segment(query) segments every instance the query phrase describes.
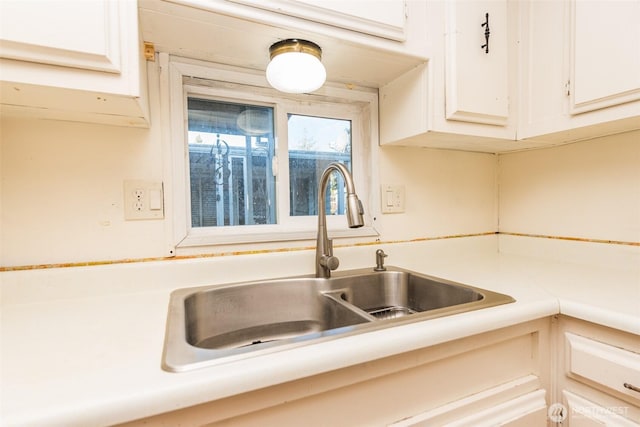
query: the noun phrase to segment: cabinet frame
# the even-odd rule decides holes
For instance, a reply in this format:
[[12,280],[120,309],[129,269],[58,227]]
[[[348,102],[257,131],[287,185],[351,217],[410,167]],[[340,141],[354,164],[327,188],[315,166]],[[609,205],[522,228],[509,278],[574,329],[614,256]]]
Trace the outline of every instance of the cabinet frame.
[[[538,417],[549,399],[545,390],[549,390],[551,381],[550,350],[551,319],[544,318],[383,358],[228,398],[135,421],[124,425],[135,426],[154,424],[173,425],[179,422],[197,425],[222,422],[238,425],[272,424],[277,425],[325,425],[337,416],[343,424],[366,421],[363,417],[368,416],[370,422],[390,424],[433,409],[440,414],[437,421],[464,419],[499,405],[513,412],[515,418],[533,413]],[[402,399],[388,399],[388,395],[394,391],[402,391]],[[354,397],[368,404],[354,409]],[[454,409],[447,406],[457,401],[457,405]]]
[[[406,0],[387,0],[376,5],[396,3],[394,11],[390,16],[384,16],[385,21],[374,19],[372,14],[365,11],[358,13],[359,2],[351,0],[344,1],[322,1],[272,0],[230,0],[232,2],[300,18],[349,30],[401,42],[406,40]],[[371,2],[370,7],[376,7],[375,3]],[[401,10],[400,16],[397,16],[397,10]]]

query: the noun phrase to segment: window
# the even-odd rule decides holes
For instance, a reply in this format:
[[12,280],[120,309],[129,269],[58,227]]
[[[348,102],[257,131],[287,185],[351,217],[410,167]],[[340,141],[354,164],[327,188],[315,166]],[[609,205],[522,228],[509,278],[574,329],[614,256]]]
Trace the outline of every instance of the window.
[[187,135],[189,159],[191,227],[230,226],[261,224],[276,224],[276,193],[273,163],[275,157],[274,116],[272,107],[241,104],[188,97],[187,103],[188,115],[188,130]]
[[[324,169],[332,162],[339,162],[345,164],[351,171],[351,120],[288,114],[289,191],[291,216],[317,215],[318,182]],[[341,176],[332,174],[328,185],[326,211],[326,215],[345,215],[346,194],[344,192],[344,183]]]
[[167,79],[170,102],[163,107],[171,119],[169,143],[173,155],[171,173],[171,190],[175,217],[173,221],[173,245],[186,246],[311,239],[315,237],[317,220],[318,180],[329,163],[337,161],[346,165],[353,174],[358,195],[365,205],[366,223],[364,229],[349,229],[345,217],[345,195],[343,179],[334,173],[326,191],[327,223],[332,237],[373,235],[370,209],[371,143],[377,145],[377,97],[374,91],[325,88],[322,95],[293,95],[280,93],[268,87],[263,75],[227,67],[214,68],[196,61],[183,62],[173,61],[166,55],[161,55],[161,59],[170,71]]

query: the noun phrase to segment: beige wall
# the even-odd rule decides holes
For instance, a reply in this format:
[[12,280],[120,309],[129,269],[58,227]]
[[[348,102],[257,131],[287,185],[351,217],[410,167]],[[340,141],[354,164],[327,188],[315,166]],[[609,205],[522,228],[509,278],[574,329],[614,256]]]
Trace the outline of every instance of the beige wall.
[[[380,184],[400,184],[406,187],[406,212],[402,214],[375,214],[374,226],[382,243],[463,234],[502,232],[640,242],[640,131],[558,147],[501,155],[403,147],[377,148],[376,178]],[[129,179],[163,180],[165,175],[160,130],[158,123],[157,93],[151,93],[153,127],[149,130],[31,119],[3,118],[0,124],[0,267],[164,257],[171,243],[164,220],[146,221],[123,221],[123,181]],[[252,244],[223,249],[241,251],[272,247]],[[211,246],[199,252],[214,253],[222,249]],[[294,244],[310,246],[313,240]],[[288,243],[278,243],[276,247],[289,247]],[[375,241],[372,236],[359,241]]]
[[[127,179],[163,180],[163,155],[157,116],[152,116],[153,127],[148,130],[43,120],[3,118],[2,122],[0,148],[2,186],[0,192],[0,267],[59,263],[69,263],[162,257],[171,243],[165,229],[165,220],[139,221],[123,221],[123,181]],[[406,214],[375,215],[374,225],[382,242],[441,236],[493,232],[496,228],[496,155],[395,147],[379,149],[377,153],[379,167],[373,168],[380,183],[406,185]],[[224,250],[252,250],[268,247],[260,245],[244,245]],[[218,252],[220,248],[197,249],[206,253]],[[315,245],[312,240],[294,245]],[[376,241],[374,236],[359,241]],[[286,243],[278,243],[275,247],[288,247]]]
[[1,192],[2,206],[1,217],[2,227],[1,246],[2,266],[15,265],[116,259],[145,256],[158,256],[164,241],[162,222],[154,221],[125,222],[123,218],[123,179],[162,178],[161,154],[158,143],[151,139],[149,130],[38,120],[16,120],[4,119],[2,123],[2,187]]
[[410,147],[383,147],[379,153],[379,178],[381,184],[401,184],[405,186],[406,196],[406,212],[402,214],[394,214],[382,215],[376,227],[381,233],[381,240],[406,239],[492,232],[497,230],[497,206],[496,189],[497,155]]
[[505,232],[630,242],[640,242],[640,132],[636,131],[553,148],[501,155],[499,161],[499,231]]

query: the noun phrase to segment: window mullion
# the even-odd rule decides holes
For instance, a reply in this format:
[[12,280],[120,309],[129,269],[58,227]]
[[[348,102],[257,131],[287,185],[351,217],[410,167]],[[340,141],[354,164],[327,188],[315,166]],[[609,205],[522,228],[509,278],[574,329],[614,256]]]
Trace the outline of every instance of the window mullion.
[[277,169],[276,184],[278,196],[277,199],[277,223],[282,224],[289,224],[290,201],[289,198],[289,166],[288,143],[287,109],[285,103],[278,103],[276,106],[275,119]]

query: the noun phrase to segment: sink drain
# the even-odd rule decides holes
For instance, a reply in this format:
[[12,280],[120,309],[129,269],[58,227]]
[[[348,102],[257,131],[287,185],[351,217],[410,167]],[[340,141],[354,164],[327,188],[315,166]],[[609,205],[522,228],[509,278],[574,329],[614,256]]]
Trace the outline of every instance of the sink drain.
[[390,307],[385,307],[367,311],[371,315],[380,320],[397,318],[406,316],[417,312],[406,307],[398,306],[392,306]]
[[267,339],[263,340],[257,339],[258,340],[253,340],[252,342],[242,345],[237,345],[236,348],[248,347],[260,344],[265,343],[276,341],[278,341],[278,339]]

